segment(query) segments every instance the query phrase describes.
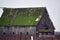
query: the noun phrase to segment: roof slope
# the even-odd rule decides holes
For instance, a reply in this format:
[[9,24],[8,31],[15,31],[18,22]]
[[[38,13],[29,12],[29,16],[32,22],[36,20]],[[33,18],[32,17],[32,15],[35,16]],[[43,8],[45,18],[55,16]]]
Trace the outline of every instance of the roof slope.
[[48,26],[49,29],[55,29],[51,20],[46,9],[47,8],[44,8],[44,12],[41,18],[41,21],[40,19],[37,25],[37,30],[45,27],[46,26]]
[[44,7],[40,7],[42,8],[6,8],[2,9],[4,10],[2,17],[0,19],[0,25],[7,25],[5,26],[12,25],[37,25],[38,21],[34,21],[40,16],[42,17],[43,11],[44,11]]

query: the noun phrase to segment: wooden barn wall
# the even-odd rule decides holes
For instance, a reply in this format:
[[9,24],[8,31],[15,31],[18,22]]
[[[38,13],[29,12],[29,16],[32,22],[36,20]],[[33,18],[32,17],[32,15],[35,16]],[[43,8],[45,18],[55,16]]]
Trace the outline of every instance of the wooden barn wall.
[[2,33],[9,34],[13,34],[14,31],[14,34],[20,34],[21,33],[26,34],[28,32],[30,34],[36,34],[36,27],[31,27],[33,26],[28,27],[24,27],[20,26],[22,27],[16,26],[18,27],[0,27],[0,34],[4,34]]

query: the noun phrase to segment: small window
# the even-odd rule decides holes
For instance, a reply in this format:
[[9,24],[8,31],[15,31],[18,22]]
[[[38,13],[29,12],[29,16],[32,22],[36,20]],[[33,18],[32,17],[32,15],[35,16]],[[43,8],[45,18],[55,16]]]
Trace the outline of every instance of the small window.
[[28,31],[27,34],[28,36]]
[[48,25],[44,25],[45,29],[47,30],[48,29]]
[[15,32],[12,33],[15,34]]
[[19,33],[22,34],[22,32]]
[[3,32],[4,35],[7,33]]

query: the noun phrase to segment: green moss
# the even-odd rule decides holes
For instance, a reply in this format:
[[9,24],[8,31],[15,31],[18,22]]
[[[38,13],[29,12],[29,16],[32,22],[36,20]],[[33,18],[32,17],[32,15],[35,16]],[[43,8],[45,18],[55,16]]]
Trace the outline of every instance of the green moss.
[[[34,8],[30,13],[30,9],[28,8],[24,8],[16,9],[12,9],[12,12],[10,8],[4,8],[4,11],[2,17],[0,19],[0,25],[9,25],[7,24],[16,25],[36,25],[38,22],[35,21],[37,17],[38,18],[41,14],[42,16],[42,11],[43,13],[42,9],[38,8],[40,9]],[[18,11],[15,18],[14,17],[15,14],[17,10],[18,10]],[[12,15],[8,15],[10,14],[10,10]]]
[[46,30],[44,29],[40,29],[39,32],[52,32],[52,30],[50,29]]

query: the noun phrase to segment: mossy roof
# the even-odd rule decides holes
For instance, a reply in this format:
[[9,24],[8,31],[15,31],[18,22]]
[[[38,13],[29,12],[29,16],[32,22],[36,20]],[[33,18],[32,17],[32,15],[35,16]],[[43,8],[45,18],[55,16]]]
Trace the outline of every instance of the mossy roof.
[[[38,21],[34,21],[40,16],[42,17],[42,15],[44,11],[44,7],[40,8],[41,7],[37,8],[4,8],[3,11],[4,11],[2,17],[0,19],[0,25],[6,25],[4,26],[13,25],[37,25]],[[40,19],[40,18],[39,17],[39,19]]]

